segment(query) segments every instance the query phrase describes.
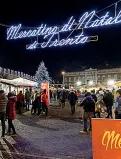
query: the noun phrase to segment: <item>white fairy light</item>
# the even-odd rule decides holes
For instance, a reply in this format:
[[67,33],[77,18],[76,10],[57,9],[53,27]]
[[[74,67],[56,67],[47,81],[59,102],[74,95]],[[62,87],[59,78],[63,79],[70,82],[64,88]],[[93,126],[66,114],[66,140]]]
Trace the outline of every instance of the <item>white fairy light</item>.
[[[91,11],[93,12],[86,12],[82,15],[77,24],[74,22],[76,21],[73,16],[72,16],[66,24],[64,24],[62,28],[58,27],[59,26],[48,27],[47,24],[42,24],[38,27],[35,27],[31,29],[24,29],[22,26],[22,24],[20,24],[16,26],[11,26],[11,27],[7,29],[7,40],[15,39],[19,39],[36,37],[43,36],[43,40],[47,39],[46,40],[46,42],[42,42],[41,45],[38,44],[38,40],[28,46],[27,45],[27,49],[35,49],[39,46],[38,45],[42,47],[41,48],[62,46],[83,44],[90,40],[88,36],[84,36],[83,32],[80,34],[71,38],[61,39],[60,40],[60,36],[57,40],[57,35],[63,32],[69,32],[73,30],[74,31],[83,28],[92,28],[96,27],[107,26],[121,23],[121,11],[117,12],[119,13],[114,16],[116,17],[111,17],[109,13],[110,12],[107,12],[102,16],[101,17],[97,16],[95,11]],[[98,18],[99,19],[95,19],[95,14]],[[70,38],[70,35],[69,36]]]

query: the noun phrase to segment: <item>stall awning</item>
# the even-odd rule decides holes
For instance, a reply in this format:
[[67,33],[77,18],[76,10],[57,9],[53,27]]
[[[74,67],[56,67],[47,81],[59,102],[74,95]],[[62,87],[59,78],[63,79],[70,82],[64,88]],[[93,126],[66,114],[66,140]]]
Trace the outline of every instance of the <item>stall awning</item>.
[[28,86],[33,87],[37,87],[37,83],[33,81],[28,80],[23,78],[17,78],[12,80],[4,79],[0,79],[0,82],[3,83],[4,83],[16,86],[27,86],[30,87]]
[[121,81],[119,81],[115,83],[115,86],[120,87],[121,85]]

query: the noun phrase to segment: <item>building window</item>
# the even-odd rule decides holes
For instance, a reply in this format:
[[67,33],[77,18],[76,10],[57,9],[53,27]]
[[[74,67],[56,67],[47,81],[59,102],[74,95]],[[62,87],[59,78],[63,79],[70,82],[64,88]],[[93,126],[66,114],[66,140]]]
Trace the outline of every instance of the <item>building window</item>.
[[82,82],[84,85],[85,81],[85,78],[83,76],[82,78]]
[[69,82],[71,82],[71,77],[69,77]]
[[81,77],[78,77],[78,81],[81,81]]
[[65,82],[67,82],[67,78],[65,78]]
[[120,80],[121,79],[120,75],[117,75],[117,79]]
[[74,77],[74,82],[76,82],[76,77]]
[[102,76],[102,81],[105,81],[105,76]]
[[111,75],[108,75],[108,79],[111,79]]
[[117,80],[117,75],[114,75],[114,79]]

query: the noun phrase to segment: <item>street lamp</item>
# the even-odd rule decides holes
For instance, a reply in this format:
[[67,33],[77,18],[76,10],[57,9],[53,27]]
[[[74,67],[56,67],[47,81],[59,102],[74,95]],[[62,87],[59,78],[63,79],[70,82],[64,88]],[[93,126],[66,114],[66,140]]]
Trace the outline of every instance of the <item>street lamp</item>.
[[95,83],[93,81],[89,81],[89,85],[91,86]]
[[81,81],[77,81],[77,86],[80,86],[81,85]]
[[110,80],[106,83],[110,86],[113,86],[115,84],[114,80]]
[[65,86],[65,82],[64,78],[65,74],[65,71],[62,71],[63,79],[63,86]]

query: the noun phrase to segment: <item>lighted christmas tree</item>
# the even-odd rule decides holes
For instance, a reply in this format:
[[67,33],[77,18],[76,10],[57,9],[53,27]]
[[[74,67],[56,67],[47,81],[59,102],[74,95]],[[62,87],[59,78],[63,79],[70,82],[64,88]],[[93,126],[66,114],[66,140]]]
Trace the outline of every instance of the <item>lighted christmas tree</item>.
[[51,82],[51,77],[50,79],[49,74],[46,67],[45,66],[44,62],[42,61],[39,66],[37,72],[36,70],[35,79],[38,84],[38,88],[40,86],[41,82]]

